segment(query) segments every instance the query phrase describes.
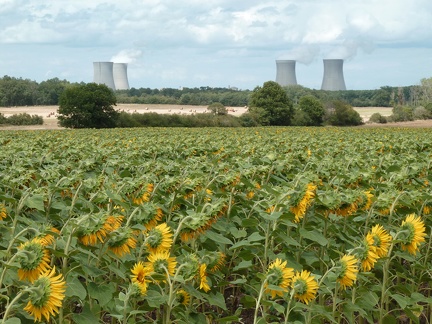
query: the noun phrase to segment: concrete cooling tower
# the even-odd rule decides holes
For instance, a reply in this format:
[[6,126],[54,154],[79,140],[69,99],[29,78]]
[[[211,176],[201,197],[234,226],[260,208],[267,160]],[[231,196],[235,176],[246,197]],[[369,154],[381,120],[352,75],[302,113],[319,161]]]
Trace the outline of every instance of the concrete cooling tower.
[[297,85],[296,75],[295,71],[295,67],[296,61],[294,60],[276,60],[277,73],[276,74],[276,81],[279,85],[284,86],[293,85]]
[[113,75],[115,87],[116,90],[129,90],[129,87],[127,73],[127,63],[114,63],[113,66]]
[[94,79],[93,81],[98,84],[103,84],[107,85],[111,89],[115,90],[115,85],[113,75],[113,62],[93,62],[94,72]]
[[329,90],[333,91],[342,90],[346,90],[346,87],[344,79],[343,70],[343,59],[323,59],[324,67],[324,72],[321,90]]

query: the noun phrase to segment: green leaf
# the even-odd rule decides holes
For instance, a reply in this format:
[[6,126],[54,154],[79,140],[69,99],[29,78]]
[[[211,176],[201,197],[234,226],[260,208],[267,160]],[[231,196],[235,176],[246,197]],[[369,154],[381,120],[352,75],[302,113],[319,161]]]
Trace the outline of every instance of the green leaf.
[[90,324],[99,323],[99,319],[93,314],[88,304],[85,304],[84,308],[83,308],[81,313],[77,314],[73,314],[72,316],[74,323],[79,324]]
[[240,321],[238,316],[229,316],[227,317],[221,318],[216,320],[217,323],[236,322]]
[[13,317],[8,319],[3,323],[8,324],[21,324],[21,320],[19,318]]
[[113,297],[113,293],[115,292],[115,288],[113,284],[111,283],[98,285],[92,282],[91,281],[88,285],[88,292],[89,296],[93,298],[98,300],[100,305],[103,306],[107,304]]
[[241,269],[250,268],[252,265],[252,261],[241,261],[238,265],[234,267],[233,271],[236,271]]
[[165,303],[166,303],[167,299],[167,296],[162,295],[158,292],[153,290],[148,290],[147,293],[146,299],[150,307],[152,307],[156,308]]
[[207,295],[207,298],[210,304],[221,308],[224,310],[227,310],[224,297],[220,292],[216,292],[215,294],[211,294],[211,293]]
[[399,305],[402,309],[405,309],[408,304],[407,299],[408,298],[398,294],[390,294],[390,295]]
[[252,242],[257,241],[261,241],[265,239],[266,238],[262,236],[257,232],[255,232],[251,234],[248,238],[249,241]]
[[223,244],[228,244],[232,245],[233,243],[232,241],[220,234],[210,230],[206,232],[205,232],[204,236],[208,237],[210,239],[215,242]]
[[83,300],[85,299],[87,295],[87,291],[86,290],[80,281],[77,277],[68,277],[66,281],[67,287],[65,293],[67,297],[77,296],[79,299]]
[[44,205],[44,198],[42,195],[36,194],[32,196],[27,198],[25,201],[25,205],[30,208],[40,210],[38,211],[43,211],[45,210]]
[[328,241],[322,234],[315,230],[307,230],[303,228],[300,228],[299,231],[300,235],[304,238],[308,239],[321,245],[322,246],[326,246],[328,243]]

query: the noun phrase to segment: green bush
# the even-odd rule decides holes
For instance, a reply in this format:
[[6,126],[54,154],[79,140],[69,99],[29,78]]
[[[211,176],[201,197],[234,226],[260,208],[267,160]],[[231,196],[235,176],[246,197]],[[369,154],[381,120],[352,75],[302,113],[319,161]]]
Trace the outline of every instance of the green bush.
[[0,115],[0,126],[1,124],[5,124],[7,123],[7,119],[1,112]]
[[373,113],[369,119],[369,122],[374,123],[380,123],[382,124],[387,123],[387,118],[379,113]]
[[333,126],[355,126],[362,125],[363,121],[359,113],[353,109],[350,105],[341,101],[337,100],[330,103],[327,109],[326,122],[327,123]]
[[[30,115],[26,113],[21,113],[19,114],[15,114],[7,118],[4,118],[6,124],[15,125],[42,125],[43,123],[43,119],[41,116],[35,115]],[[0,117],[0,124],[2,120]]]

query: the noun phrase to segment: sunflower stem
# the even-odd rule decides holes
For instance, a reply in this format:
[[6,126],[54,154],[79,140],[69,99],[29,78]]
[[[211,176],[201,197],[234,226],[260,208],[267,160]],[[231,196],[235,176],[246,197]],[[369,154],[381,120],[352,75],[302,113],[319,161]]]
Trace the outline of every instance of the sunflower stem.
[[6,322],[6,321],[12,309],[12,307],[22,296],[28,290],[23,290],[15,296],[15,297],[6,307],[1,324],[7,323]]
[[293,288],[290,292],[290,297],[288,301],[286,313],[285,312],[285,317],[284,324],[290,323],[287,321],[289,320],[289,316],[291,311],[291,303],[293,299],[295,292],[295,291]]
[[265,284],[266,284],[271,275],[266,277],[261,286],[258,298],[256,302],[256,305],[254,313],[254,320],[253,324],[256,324],[258,321],[258,313],[260,306],[261,300],[263,297],[264,292],[265,288]]

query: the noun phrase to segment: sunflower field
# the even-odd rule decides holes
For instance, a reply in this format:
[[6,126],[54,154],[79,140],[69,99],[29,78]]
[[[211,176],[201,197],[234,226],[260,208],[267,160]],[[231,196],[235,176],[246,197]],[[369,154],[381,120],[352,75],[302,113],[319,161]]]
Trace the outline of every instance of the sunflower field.
[[28,131],[1,131],[0,139],[0,323],[199,323],[432,323],[431,225],[432,201],[432,130],[393,128],[277,128],[208,129],[143,129]]

